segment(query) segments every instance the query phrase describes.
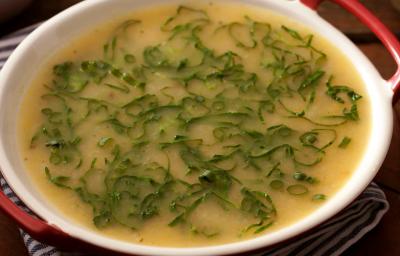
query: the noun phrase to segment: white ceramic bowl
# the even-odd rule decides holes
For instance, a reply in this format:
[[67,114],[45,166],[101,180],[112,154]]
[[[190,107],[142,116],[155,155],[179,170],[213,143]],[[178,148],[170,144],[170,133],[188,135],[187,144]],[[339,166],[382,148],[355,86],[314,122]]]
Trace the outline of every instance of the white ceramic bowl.
[[[111,250],[130,254],[153,255],[221,255],[244,252],[270,246],[300,234],[321,223],[339,212],[359,195],[371,181],[376,174],[383,161],[389,146],[392,130],[392,103],[393,92],[391,87],[387,81],[383,80],[375,68],[360,50],[343,34],[317,15],[315,11],[303,5],[300,1],[270,0],[231,0],[265,8],[287,16],[310,27],[317,33],[332,41],[342,51],[346,53],[366,85],[368,94],[371,100],[372,114],[372,129],[364,157],[352,176],[344,186],[327,203],[307,217],[290,226],[268,234],[249,240],[223,245],[194,248],[166,248],[134,244],[109,238],[79,226],[57,214],[53,208],[39,193],[29,178],[18,153],[16,129],[16,121],[22,96],[37,72],[39,67],[65,43],[97,24],[140,7],[154,5],[167,2],[162,0],[97,0],[95,1],[85,1],[70,8],[47,21],[25,39],[10,57],[0,74],[0,164],[2,172],[8,183],[25,204],[48,224],[57,228],[71,237],[76,238],[87,243]],[[25,220],[26,216],[21,213],[16,214],[14,210],[7,210],[15,218],[17,222],[32,232],[45,232],[52,228],[43,228],[44,224],[37,226]],[[0,202],[0,207],[12,209],[9,203]],[[40,238],[45,238],[50,236],[33,234]],[[55,231],[54,236],[60,235]],[[310,3],[318,1],[305,1]],[[3,196],[0,201],[5,201]]]

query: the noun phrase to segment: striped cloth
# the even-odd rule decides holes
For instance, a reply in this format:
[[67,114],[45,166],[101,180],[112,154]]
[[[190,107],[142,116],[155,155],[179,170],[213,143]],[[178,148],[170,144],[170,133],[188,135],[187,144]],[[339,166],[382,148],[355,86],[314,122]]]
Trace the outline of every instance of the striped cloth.
[[[350,205],[338,215],[321,225],[311,234],[300,238],[296,241],[289,244],[284,244],[272,250],[257,254],[253,256],[315,256],[339,255],[356,242],[377,225],[389,208],[389,204],[382,190],[376,184],[371,183],[361,195]],[[40,24],[35,24],[0,39],[0,69],[4,64],[8,57],[21,41]],[[74,253],[64,253],[59,251],[55,248],[44,244],[31,238],[28,234],[21,229],[20,232],[28,251],[31,256],[58,256],[65,255],[72,256],[83,255],[78,252]],[[1,176],[0,181],[1,188],[4,192],[11,200],[25,211],[33,214],[16,196]]]

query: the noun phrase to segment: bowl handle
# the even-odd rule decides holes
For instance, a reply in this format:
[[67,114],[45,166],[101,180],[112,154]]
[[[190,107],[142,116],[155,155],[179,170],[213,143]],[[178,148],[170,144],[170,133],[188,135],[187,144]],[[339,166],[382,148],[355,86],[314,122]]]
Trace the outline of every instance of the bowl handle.
[[[393,57],[397,64],[397,69],[395,74],[387,81],[390,86],[394,92],[393,101],[394,105],[400,98],[400,42],[388,28],[375,16],[362,4],[357,0],[329,0],[341,6],[348,11],[354,15],[363,23],[372,30],[381,41]],[[323,0],[300,0],[300,2],[312,9],[316,10],[319,5]]]
[[58,228],[43,221],[31,215],[23,210],[18,206],[11,201],[4,193],[2,189],[0,189],[0,207],[6,215],[10,217],[25,231],[30,234],[33,238],[37,240],[45,243],[49,245],[55,246],[63,250],[71,250],[71,248],[78,248],[75,246],[83,245],[87,245],[79,240],[73,238]]

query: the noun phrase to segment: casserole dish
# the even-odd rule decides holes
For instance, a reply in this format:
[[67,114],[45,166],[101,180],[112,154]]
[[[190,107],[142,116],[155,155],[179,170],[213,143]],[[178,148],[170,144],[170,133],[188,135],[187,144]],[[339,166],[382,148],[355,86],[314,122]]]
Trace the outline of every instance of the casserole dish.
[[[268,9],[289,17],[309,27],[332,42],[351,59],[353,64],[366,85],[371,102],[372,114],[371,134],[364,157],[352,176],[343,188],[322,207],[307,217],[290,226],[275,232],[253,239],[236,243],[198,248],[166,248],[133,244],[107,238],[76,225],[57,214],[52,208],[37,192],[27,176],[17,153],[16,138],[16,116],[18,109],[14,105],[20,102],[22,94],[37,71],[31,68],[40,66],[47,57],[59,49],[60,45],[96,24],[122,14],[128,10],[163,3],[161,0],[151,2],[120,0],[109,1],[83,2],[58,15],[44,24],[27,38],[12,55],[3,68],[0,79],[0,116],[2,120],[0,127],[0,165],[4,176],[17,195],[43,220],[33,219],[13,205],[2,195],[0,204],[17,222],[37,239],[56,246],[67,247],[72,244],[86,243],[114,251],[130,254],[151,255],[220,255],[247,252],[276,244],[300,234],[328,219],[341,210],[359,195],[374,177],[384,158],[390,142],[392,126],[392,98],[397,99],[400,76],[400,70],[388,81],[383,80],[369,61],[346,37],[320,18],[312,9],[316,7],[320,1],[288,1],[258,0],[246,1],[246,4]],[[364,8],[356,1],[335,1],[354,13],[375,31],[389,49],[398,63],[400,63],[400,46],[397,40]],[[392,91],[397,91],[396,96]]]

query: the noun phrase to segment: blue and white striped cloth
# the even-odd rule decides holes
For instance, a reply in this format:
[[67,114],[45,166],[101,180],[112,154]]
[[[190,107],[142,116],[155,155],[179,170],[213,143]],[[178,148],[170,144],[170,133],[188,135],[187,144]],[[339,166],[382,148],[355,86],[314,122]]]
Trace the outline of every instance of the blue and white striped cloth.
[[[356,242],[377,225],[383,216],[389,210],[389,204],[382,190],[376,184],[371,183],[361,195],[350,205],[338,215],[318,227],[313,233],[299,239],[289,244],[285,244],[270,250],[253,256],[324,256],[339,255]],[[0,39],[0,69],[4,64],[8,57],[21,41],[40,24],[35,24]],[[52,247],[35,240],[21,229],[20,232],[28,251],[31,256],[70,256],[83,255],[78,252],[72,253],[63,253]],[[13,202],[26,211],[33,214],[16,196],[1,176],[0,181],[1,188],[4,192]]]

